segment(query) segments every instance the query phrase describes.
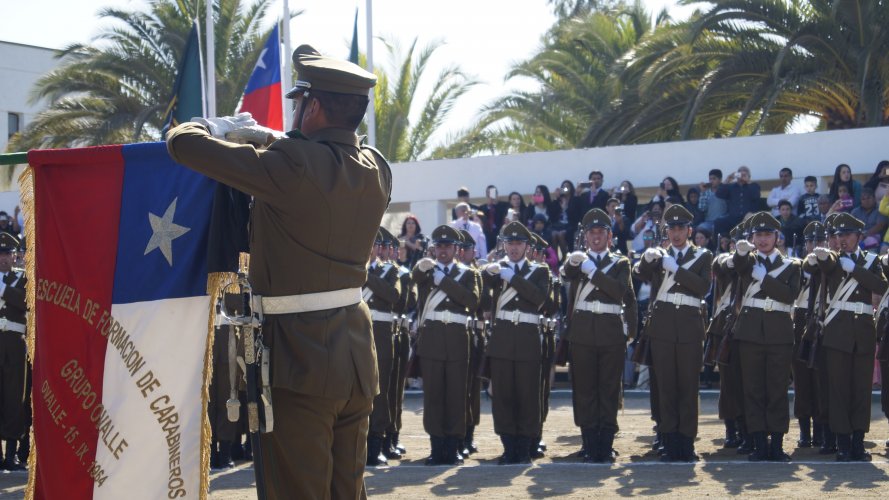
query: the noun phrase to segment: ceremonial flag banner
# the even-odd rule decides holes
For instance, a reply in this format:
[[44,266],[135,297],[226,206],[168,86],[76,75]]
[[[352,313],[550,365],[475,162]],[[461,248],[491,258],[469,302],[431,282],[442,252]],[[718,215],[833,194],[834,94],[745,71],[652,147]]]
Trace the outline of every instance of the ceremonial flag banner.
[[241,105],[240,112],[250,112],[258,124],[276,130],[283,130],[283,107],[281,83],[281,65],[278,30],[277,24],[272,31],[266,44],[261,52],[245,90]]
[[173,89],[173,94],[164,115],[165,130],[176,126],[196,116],[205,116],[205,104],[203,90],[203,65],[201,57],[201,46],[198,25],[195,21],[189,34],[176,76]]
[[124,499],[199,498],[206,497],[209,447],[206,418],[208,338],[211,300],[207,293],[207,233],[215,182],[171,161],[163,142],[66,150],[31,151],[22,184],[26,207],[30,205],[28,225],[30,284],[29,346],[33,361],[33,423],[36,464],[33,460],[27,497],[42,499]]

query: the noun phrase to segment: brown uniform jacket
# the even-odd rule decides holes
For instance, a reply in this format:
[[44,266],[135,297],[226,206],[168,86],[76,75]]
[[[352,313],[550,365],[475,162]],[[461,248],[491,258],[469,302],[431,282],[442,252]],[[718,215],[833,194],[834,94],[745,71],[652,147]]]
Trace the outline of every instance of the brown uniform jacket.
[[401,297],[401,282],[398,275],[398,267],[388,263],[378,263],[377,266],[368,268],[368,274],[366,286],[374,293],[367,302],[369,309],[384,312],[392,312]]
[[[595,287],[583,297],[579,297],[579,301],[597,301],[607,304],[623,305],[627,292],[632,289],[630,278],[630,261],[625,257],[609,252],[604,258],[597,271],[592,275],[592,280],[580,270],[580,266],[574,266],[567,262],[564,266],[564,274],[567,281],[577,283],[577,293],[581,293],[585,285],[590,282]],[[617,314],[595,314],[589,311],[574,310],[567,332],[568,340],[574,344],[593,346],[625,345],[627,339],[625,335],[621,316]],[[574,303],[570,303],[568,308],[574,308]],[[606,272],[602,271],[613,262]]]
[[411,274],[409,270],[402,266],[398,266],[398,274],[401,293],[393,311],[397,314],[406,315],[415,310],[417,301],[417,291],[415,286],[411,279]]
[[[444,361],[464,361],[468,359],[469,351],[468,331],[465,324],[452,322],[447,324],[437,321],[425,321],[425,324],[419,325],[418,354],[421,358]],[[436,307],[435,311],[445,311],[470,316],[478,306],[479,300],[478,279],[473,269],[454,261],[449,265],[450,270],[447,276],[443,278],[438,287],[446,294],[446,298]],[[410,275],[418,290],[418,315],[422,313],[426,302],[435,289],[433,276],[435,268],[425,272],[416,265]]]
[[[760,308],[742,307],[735,326],[734,339],[761,344],[794,344],[792,313],[777,311],[766,311]],[[764,264],[768,273],[779,268],[789,259],[790,264],[775,277],[767,273],[761,283],[759,291],[751,296],[755,299],[769,299],[786,304],[792,305],[797,298],[800,287],[800,264],[797,260],[778,255],[773,264],[767,260]],[[754,281],[751,274],[758,257],[752,252],[744,256],[735,253],[733,257],[735,268],[739,275],[745,294]]]
[[[497,275],[484,273],[484,279],[492,291],[492,300],[495,307],[501,295],[509,288],[515,288],[516,296],[502,305],[502,311],[518,311],[529,314],[537,315],[550,293],[550,276],[546,265],[532,264],[526,259],[521,267],[515,274],[508,284]],[[510,321],[494,319],[492,334],[486,350],[488,357],[515,360],[540,360],[541,348],[538,326],[525,323],[515,325]],[[511,265],[513,264],[501,261],[501,265]]]
[[26,324],[26,289],[27,279],[22,271],[11,270],[4,279],[6,286],[1,299],[5,302],[0,310],[0,318],[5,318],[9,321],[22,324]]

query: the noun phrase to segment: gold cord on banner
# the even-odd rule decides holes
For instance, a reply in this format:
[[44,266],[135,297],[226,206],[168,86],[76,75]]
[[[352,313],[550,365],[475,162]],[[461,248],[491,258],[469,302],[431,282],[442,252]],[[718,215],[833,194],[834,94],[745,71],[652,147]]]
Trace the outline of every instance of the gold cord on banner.
[[[26,340],[28,360],[33,366],[35,349],[36,329],[35,315],[36,295],[36,237],[35,222],[36,218],[34,194],[34,177],[32,167],[27,166],[18,178],[23,215],[25,224],[26,246],[25,262],[26,290],[26,303],[27,307],[26,320],[27,331]],[[25,494],[25,500],[33,500],[35,492],[36,480],[37,448],[32,425],[30,431],[31,448],[28,460],[28,479]],[[33,415],[35,398],[31,397],[32,413]]]

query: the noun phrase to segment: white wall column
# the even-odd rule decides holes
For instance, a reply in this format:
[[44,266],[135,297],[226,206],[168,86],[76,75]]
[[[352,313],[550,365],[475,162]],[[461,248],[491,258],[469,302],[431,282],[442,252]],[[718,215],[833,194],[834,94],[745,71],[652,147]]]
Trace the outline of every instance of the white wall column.
[[446,202],[442,200],[433,200],[431,201],[414,201],[410,203],[410,210],[419,220],[424,234],[428,237],[437,226],[446,223]]

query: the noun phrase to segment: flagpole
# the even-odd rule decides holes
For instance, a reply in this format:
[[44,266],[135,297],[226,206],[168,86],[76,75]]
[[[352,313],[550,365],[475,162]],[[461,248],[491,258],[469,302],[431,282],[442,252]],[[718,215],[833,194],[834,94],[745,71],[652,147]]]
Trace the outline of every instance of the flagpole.
[[283,0],[283,9],[282,28],[281,32],[283,40],[284,50],[284,54],[279,63],[282,69],[281,73],[282,79],[282,103],[284,131],[289,131],[291,128],[291,123],[292,117],[287,105],[287,101],[283,95],[292,88],[292,72],[288,63],[291,57],[290,22],[289,0]]
[[205,23],[206,27],[207,77],[207,86],[206,91],[207,105],[206,109],[207,117],[216,117],[216,94],[215,63],[215,38],[212,6],[214,1],[210,0],[206,1]]
[[[374,72],[373,51],[372,0],[366,0],[367,20],[367,47],[366,58],[367,70],[372,73]],[[369,103],[367,115],[368,145],[375,146],[375,107],[374,103],[375,97],[374,89],[371,88],[369,94]]]

